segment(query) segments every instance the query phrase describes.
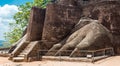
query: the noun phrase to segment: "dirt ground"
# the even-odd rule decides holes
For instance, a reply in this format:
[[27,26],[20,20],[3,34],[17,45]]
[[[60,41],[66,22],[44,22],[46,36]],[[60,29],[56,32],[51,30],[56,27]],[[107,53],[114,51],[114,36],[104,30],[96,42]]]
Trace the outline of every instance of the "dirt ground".
[[27,62],[18,62],[20,63],[16,62],[13,62],[8,60],[8,58],[4,57],[0,57],[0,66],[120,66],[120,56],[114,56],[112,57],[111,57],[104,59],[98,61],[94,63],[86,62],[74,62],[60,61],[41,61]]

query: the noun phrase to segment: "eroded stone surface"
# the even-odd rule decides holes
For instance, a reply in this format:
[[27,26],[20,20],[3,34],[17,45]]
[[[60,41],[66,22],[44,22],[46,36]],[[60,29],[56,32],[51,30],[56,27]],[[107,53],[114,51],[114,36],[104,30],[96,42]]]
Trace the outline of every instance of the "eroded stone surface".
[[44,26],[43,33],[42,37],[43,35],[42,39],[47,41],[50,42],[55,42],[55,43],[59,42],[66,37],[74,26],[79,20],[81,16],[81,8],[70,6],[66,6],[54,4],[50,4],[47,6],[46,13],[45,24]]
[[90,18],[99,20],[101,24],[102,24],[107,28],[108,28],[113,35],[112,42],[114,46],[113,47],[115,48],[115,52],[119,54],[119,51],[120,47],[119,49],[120,43],[119,41],[120,37],[120,1],[105,1],[103,2],[98,3],[94,4],[91,4],[87,6],[83,9],[83,15],[87,17],[91,17]]
[[34,41],[41,40],[42,39],[42,35],[44,23],[45,17],[45,9],[41,9],[36,7],[33,7],[31,11],[30,19],[29,20],[29,24],[27,30],[27,37],[28,35],[27,40],[30,41]]

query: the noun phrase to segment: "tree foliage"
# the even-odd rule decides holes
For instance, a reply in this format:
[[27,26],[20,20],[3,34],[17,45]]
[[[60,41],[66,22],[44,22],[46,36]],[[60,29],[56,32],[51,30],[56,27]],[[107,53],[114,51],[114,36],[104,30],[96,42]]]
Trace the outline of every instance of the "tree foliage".
[[10,29],[10,31],[5,33],[5,39],[11,44],[15,43],[17,41],[21,38],[22,34],[26,27],[27,26],[30,14],[30,11],[33,6],[36,6],[42,8],[46,8],[47,3],[51,1],[52,0],[34,0],[34,2],[28,2],[25,4],[18,6],[19,13],[18,11],[14,16],[14,18],[15,22],[9,23]]

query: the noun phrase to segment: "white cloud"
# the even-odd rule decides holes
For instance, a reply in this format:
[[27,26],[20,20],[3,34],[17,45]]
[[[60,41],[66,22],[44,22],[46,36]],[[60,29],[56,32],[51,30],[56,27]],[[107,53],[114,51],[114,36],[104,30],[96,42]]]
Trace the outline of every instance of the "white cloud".
[[0,5],[0,40],[5,38],[3,36],[5,35],[3,33],[8,31],[9,29],[9,25],[7,25],[11,22],[14,22],[13,16],[17,11],[18,13],[18,7],[15,5],[9,5],[7,4],[1,7]]

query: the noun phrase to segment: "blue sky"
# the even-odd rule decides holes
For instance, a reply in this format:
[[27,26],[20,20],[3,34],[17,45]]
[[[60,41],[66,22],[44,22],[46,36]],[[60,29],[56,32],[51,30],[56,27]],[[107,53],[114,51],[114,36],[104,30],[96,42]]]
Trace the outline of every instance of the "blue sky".
[[19,5],[23,4],[27,2],[32,2],[34,0],[0,0],[0,5],[3,6],[6,4],[13,5]]
[[9,25],[7,25],[11,22],[14,22],[13,15],[18,12],[18,5],[25,4],[27,2],[31,2],[34,0],[0,0],[0,40],[4,40],[4,33],[10,30]]

